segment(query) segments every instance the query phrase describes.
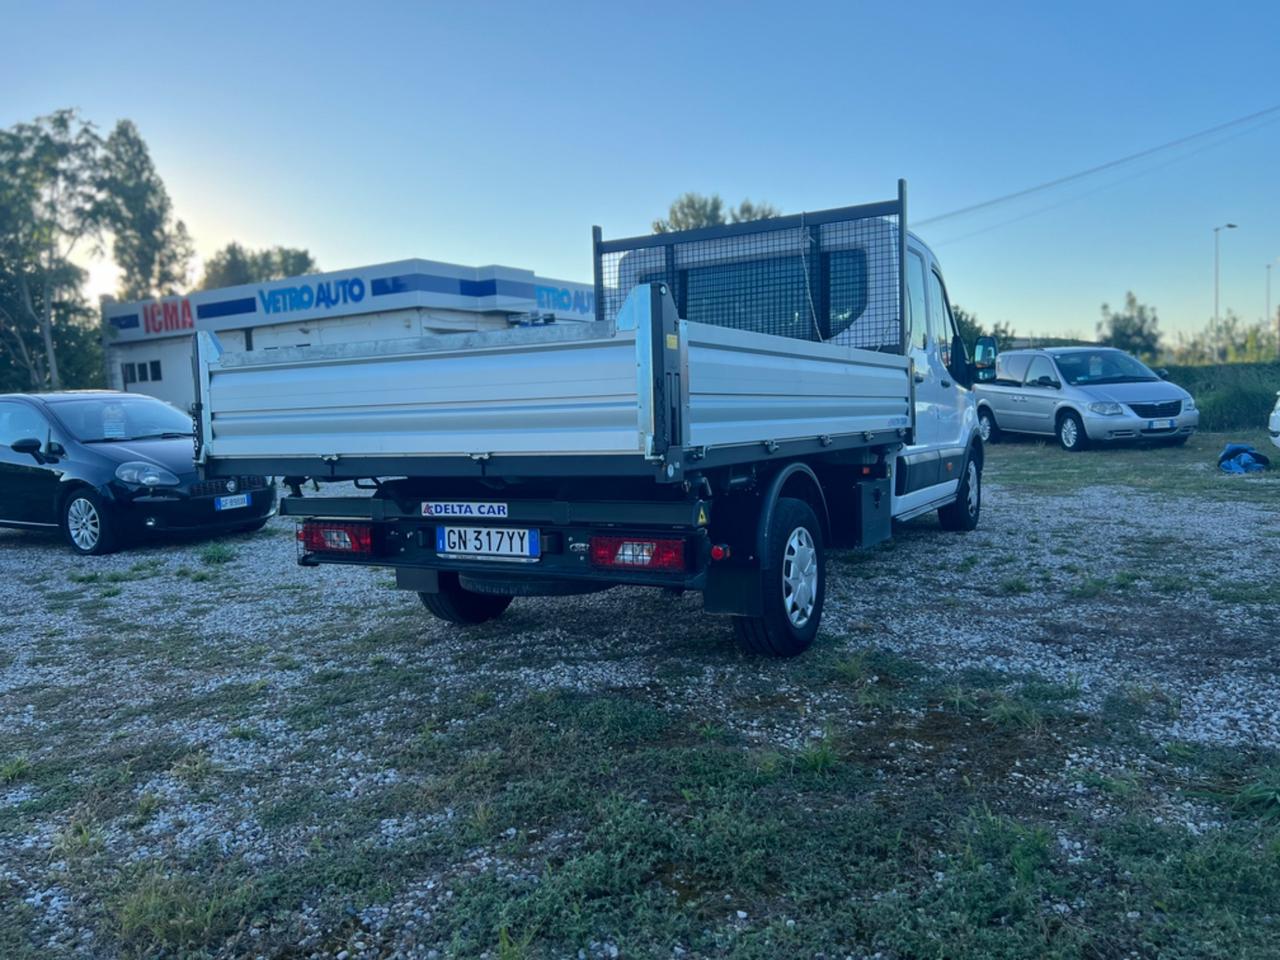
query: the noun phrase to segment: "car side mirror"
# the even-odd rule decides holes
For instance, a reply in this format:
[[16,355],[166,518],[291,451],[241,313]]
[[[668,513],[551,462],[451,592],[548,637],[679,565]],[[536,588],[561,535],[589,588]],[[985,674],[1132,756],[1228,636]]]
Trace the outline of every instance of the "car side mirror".
[[1037,379],[1036,383],[1041,386],[1056,389],[1061,389],[1061,384],[1049,375],[1043,375]]
[[1159,368],[1155,371],[1160,380],[1169,380],[1169,371],[1165,368]]
[[11,445],[11,449],[17,453],[38,456],[42,449],[43,445],[41,441],[33,437],[28,437],[17,440]]

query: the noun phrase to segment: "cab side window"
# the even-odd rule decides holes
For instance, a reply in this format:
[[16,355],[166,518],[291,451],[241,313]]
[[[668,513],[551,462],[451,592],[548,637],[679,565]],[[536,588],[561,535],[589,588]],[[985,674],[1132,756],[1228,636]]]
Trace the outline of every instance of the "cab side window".
[[951,365],[951,350],[953,333],[950,313],[940,279],[936,272],[929,273],[929,329],[931,337],[937,344],[942,365],[949,369]]
[[1040,386],[1039,381],[1042,377],[1046,377],[1051,381],[1057,381],[1058,379],[1052,363],[1047,356],[1037,356],[1031,362],[1025,378],[1025,385],[1035,387]]
[[925,297],[925,269],[922,257],[914,251],[908,253],[907,291],[908,299],[907,320],[908,326],[907,339],[909,346],[924,349],[928,347],[928,330]]

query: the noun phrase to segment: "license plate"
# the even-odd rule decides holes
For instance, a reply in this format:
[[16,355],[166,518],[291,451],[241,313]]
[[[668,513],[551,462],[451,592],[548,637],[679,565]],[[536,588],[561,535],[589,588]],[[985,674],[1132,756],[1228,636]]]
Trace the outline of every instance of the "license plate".
[[247,507],[250,502],[250,498],[249,494],[240,494],[215,498],[214,505],[216,511],[220,511]]
[[539,531],[534,529],[458,526],[440,526],[435,529],[437,554],[448,556],[462,556],[517,560],[534,560],[540,556],[540,544]]
[[1172,419],[1161,419],[1159,420],[1152,420],[1148,422],[1148,430],[1156,430],[1173,429],[1177,423]]

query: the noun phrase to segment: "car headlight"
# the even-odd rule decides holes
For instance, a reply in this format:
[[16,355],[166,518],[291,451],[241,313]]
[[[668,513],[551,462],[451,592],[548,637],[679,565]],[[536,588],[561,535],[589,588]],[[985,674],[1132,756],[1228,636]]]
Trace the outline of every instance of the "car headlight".
[[1194,398],[1189,396],[1183,401],[1183,411],[1196,411],[1197,409],[1196,403]]
[[1092,413],[1105,416],[1115,416],[1123,414],[1123,408],[1118,402],[1096,402],[1090,404],[1088,409]]
[[163,486],[177,486],[181,482],[172,472],[154,464],[143,462],[126,462],[117,467],[115,474],[118,479],[126,483],[150,487]]

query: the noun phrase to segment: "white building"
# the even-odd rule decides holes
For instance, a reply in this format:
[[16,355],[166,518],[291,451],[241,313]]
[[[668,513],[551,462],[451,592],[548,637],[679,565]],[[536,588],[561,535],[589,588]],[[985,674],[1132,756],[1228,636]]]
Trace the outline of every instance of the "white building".
[[500,266],[472,267],[413,259],[355,269],[206,291],[175,297],[131,303],[106,302],[102,308],[108,387],[150,394],[184,409],[193,401],[192,342],[196,330],[215,331],[226,350],[269,350],[288,346],[411,338],[429,334],[505,328],[514,323],[591,321],[595,318],[593,286],[539,277],[527,270]]

